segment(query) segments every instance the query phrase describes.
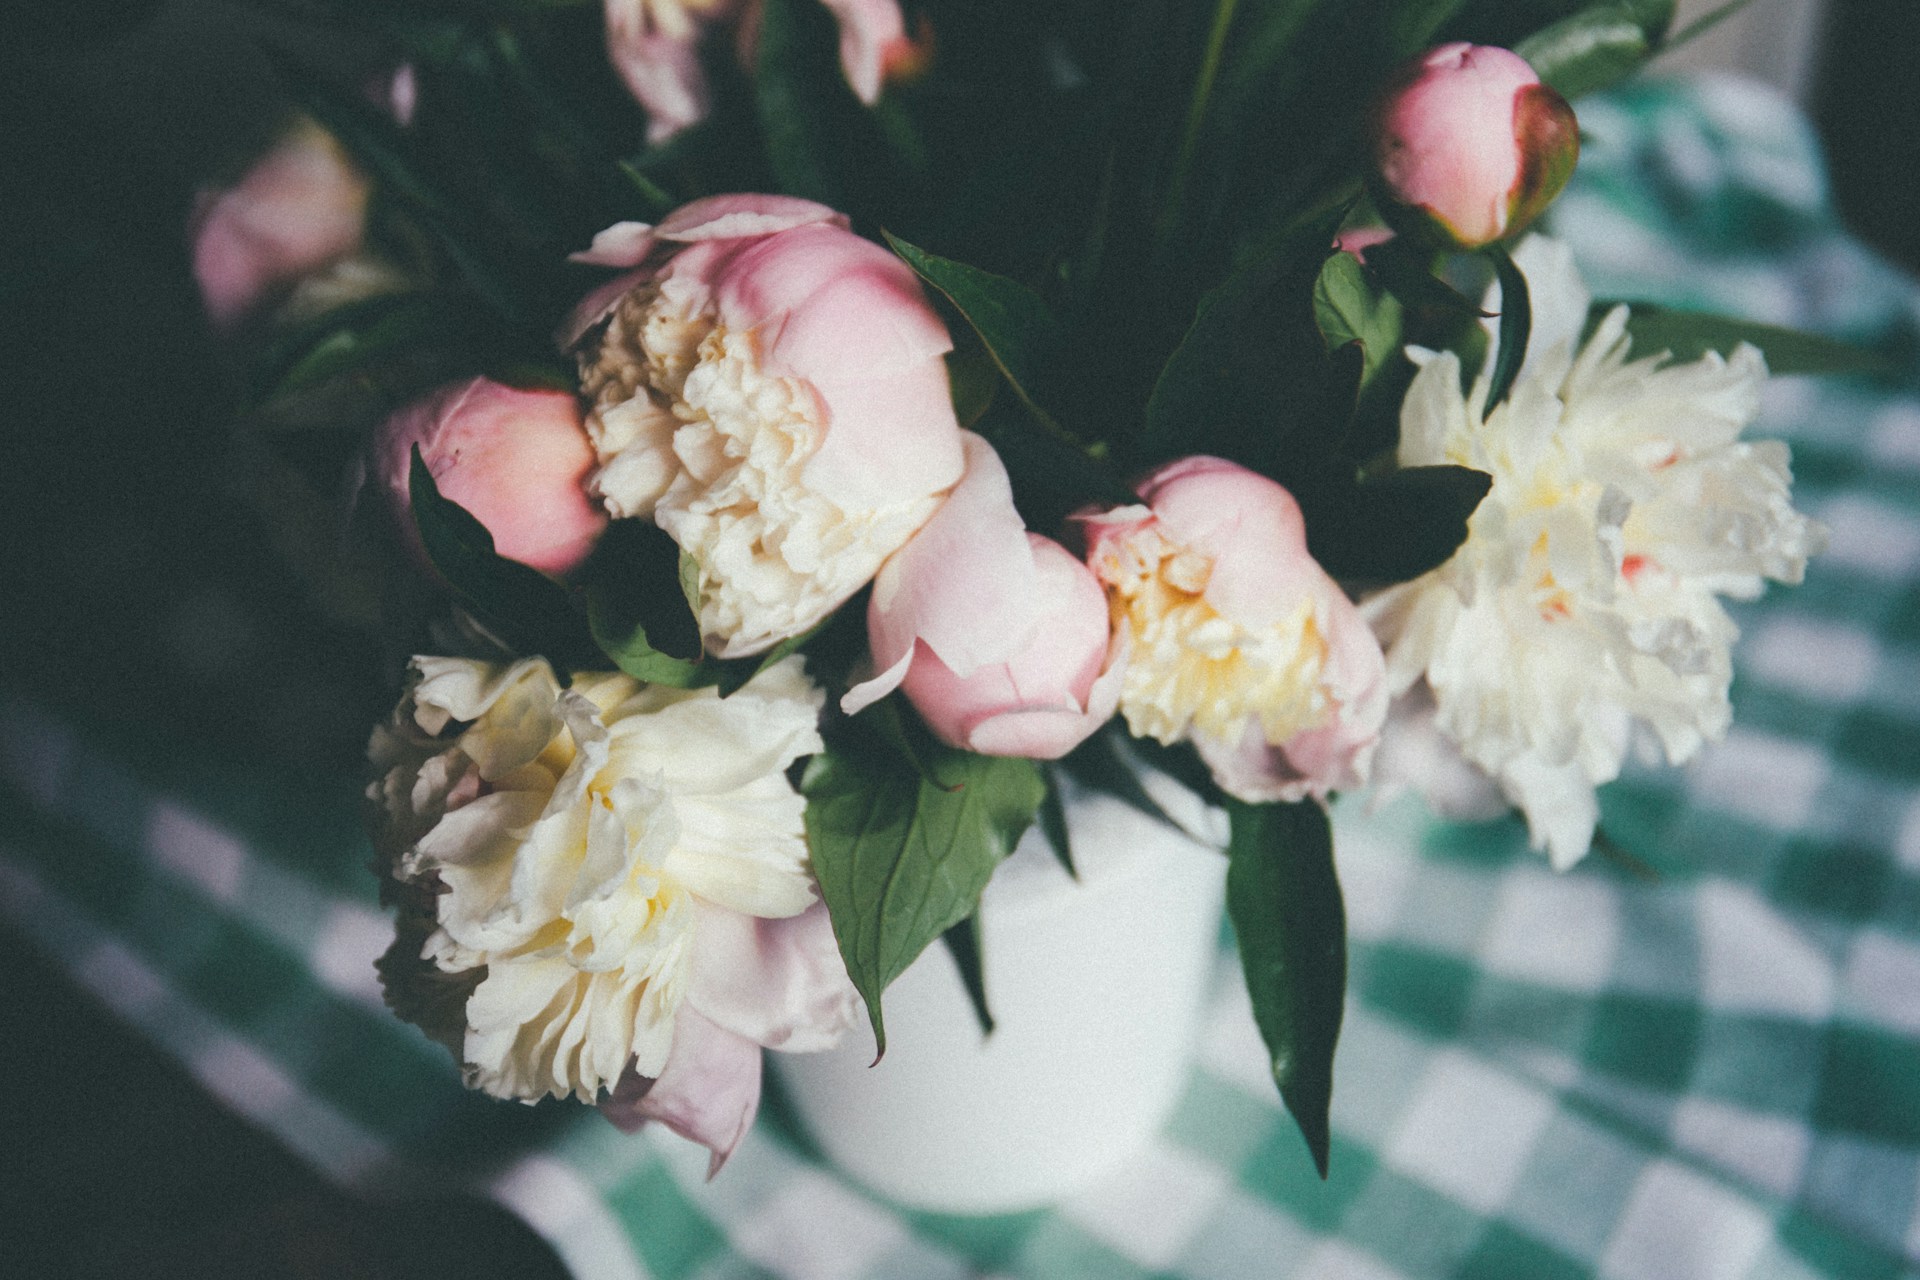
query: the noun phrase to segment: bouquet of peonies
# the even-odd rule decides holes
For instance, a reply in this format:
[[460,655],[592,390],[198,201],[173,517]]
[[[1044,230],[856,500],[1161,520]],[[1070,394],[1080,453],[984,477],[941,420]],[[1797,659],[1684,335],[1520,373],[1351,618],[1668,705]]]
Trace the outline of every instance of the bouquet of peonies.
[[[1822,532],[1791,508],[1785,447],[1744,441],[1776,341],[1803,367],[1846,353],[1733,319],[1639,312],[1590,298],[1565,247],[1527,230],[1571,175],[1580,145],[1572,99],[1673,45],[1672,0],[1394,0],[1349,4],[888,0],[338,0],[309,7],[391,51],[378,82],[282,56],[283,79],[306,108],[273,151],[196,212],[195,263],[209,309],[248,359],[257,395],[238,438],[289,554],[336,605],[412,654],[397,710],[373,735],[372,827],[398,935],[381,968],[391,1007],[454,1051],[470,1085],[501,1098],[577,1097],[626,1127],[656,1119],[725,1158],[754,1118],[763,1050],[823,1049],[864,1012],[884,1050],[884,989],[943,937],[978,990],[975,908],[995,867],[1037,822],[1070,869],[1062,780],[1157,812],[1142,773],[1173,777],[1229,816],[1227,901],[1275,1078],[1321,1169],[1346,962],[1326,803],[1336,790],[1413,788],[1449,817],[1517,810],[1557,868],[1600,843],[1595,796],[1636,745],[1679,764],[1726,731],[1733,625],[1720,601],[1798,579]],[[318,514],[345,487],[349,538]]]

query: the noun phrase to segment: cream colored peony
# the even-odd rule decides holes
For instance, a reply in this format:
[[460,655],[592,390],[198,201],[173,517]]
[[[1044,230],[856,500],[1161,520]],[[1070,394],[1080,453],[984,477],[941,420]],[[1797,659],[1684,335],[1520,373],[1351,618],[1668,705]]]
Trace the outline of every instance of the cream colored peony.
[[1566,247],[1535,236],[1515,255],[1529,282],[1537,319],[1528,359],[1509,399],[1483,419],[1489,376],[1462,395],[1459,360],[1452,353],[1410,352],[1422,366],[1404,401],[1398,461],[1404,466],[1453,463],[1491,474],[1493,487],[1470,521],[1468,539],[1445,566],[1371,598],[1364,606],[1387,647],[1389,678],[1397,695],[1427,684],[1436,727],[1527,816],[1533,843],[1563,868],[1586,854],[1598,816],[1594,787],[1618,776],[1637,725],[1649,730],[1670,763],[1683,762],[1728,728],[1730,648],[1738,632],[1717,597],[1754,598],[1768,579],[1797,582],[1824,532],[1790,507],[1788,450],[1777,442],[1744,443],[1738,437],[1757,412],[1765,362],[1751,346],[1681,365],[1656,356],[1629,361],[1625,308],[1617,308],[1579,345],[1589,299]]
[[778,196],[729,196],[697,201],[650,229],[627,223],[601,234],[583,261],[643,266],[585,302],[568,338],[591,334],[580,355],[583,391],[591,403],[587,426],[602,464],[590,484],[614,517],[650,518],[698,565],[701,627],[709,650],[721,657],[749,656],[808,629],[858,590],[933,513],[964,468],[943,358],[951,342],[910,270],[897,257],[846,230],[844,218],[817,204]]
[[[723,1156],[744,1130],[758,1096],[758,1046],[816,1050],[832,1043],[854,1014],[854,999],[809,875],[800,799],[784,773],[798,758],[821,749],[815,723],[822,699],[795,657],[775,665],[725,700],[714,691],[650,687],[619,674],[577,673],[564,691],[544,659],[501,664],[419,656],[412,688],[369,751],[382,776],[372,787],[378,844],[413,918],[403,909],[402,940],[383,968],[394,1007],[453,1042],[470,1085],[495,1096],[531,1100],[553,1094],[591,1101],[620,1084],[688,1096],[719,1115],[680,1129]],[[730,1097],[712,1106],[699,1080],[661,1081],[671,1057],[734,1062]]]
[[1132,734],[1170,744],[1190,739],[1222,789],[1249,803],[1299,800],[1364,783],[1387,704],[1381,651],[1355,606],[1309,554],[1300,508],[1283,486],[1235,464],[1210,457],[1190,457],[1163,465],[1140,482],[1142,504],[1077,515],[1087,541],[1087,563],[1107,590],[1113,625],[1128,653],[1118,704]]

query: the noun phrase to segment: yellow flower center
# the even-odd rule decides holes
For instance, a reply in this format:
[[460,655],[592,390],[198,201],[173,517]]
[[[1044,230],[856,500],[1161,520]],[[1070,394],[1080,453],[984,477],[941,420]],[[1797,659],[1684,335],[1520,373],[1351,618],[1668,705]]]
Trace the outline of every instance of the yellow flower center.
[[1172,543],[1150,526],[1093,567],[1107,585],[1114,626],[1128,633],[1132,646],[1121,694],[1121,709],[1132,733],[1172,745],[1192,732],[1230,742],[1237,741],[1249,716],[1257,717],[1267,741],[1276,745],[1327,723],[1335,710],[1321,679],[1328,649],[1311,598],[1304,598],[1280,623],[1253,629],[1222,616],[1203,596],[1214,566],[1207,556]]

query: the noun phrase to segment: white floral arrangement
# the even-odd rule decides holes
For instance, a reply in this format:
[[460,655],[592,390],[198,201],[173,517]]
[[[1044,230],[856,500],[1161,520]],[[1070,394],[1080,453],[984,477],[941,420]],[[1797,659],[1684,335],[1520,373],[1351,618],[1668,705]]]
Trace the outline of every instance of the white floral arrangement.
[[1776,332],[1719,316],[1641,326],[1630,307],[1591,300],[1566,247],[1528,230],[1572,174],[1580,142],[1572,98],[1673,45],[1671,0],[1284,6],[785,0],[492,0],[338,4],[327,20],[385,40],[397,72],[371,93],[289,60],[285,79],[308,109],[275,149],[195,212],[195,264],[210,311],[252,361],[260,389],[242,437],[315,491],[353,492],[347,547],[295,557],[411,657],[393,719],[373,732],[372,828],[398,936],[380,968],[390,1005],[454,1053],[470,1086],[503,1099],[577,1098],[626,1128],[657,1120],[725,1160],[756,1115],[762,1050],[821,1050],[865,1016],[884,1052],[883,991],[928,946],[969,926],[993,870],[1036,822],[1070,869],[1062,780],[1153,809],[1139,771],[1170,774],[1228,815],[1228,903],[1276,1081],[1321,1170],[1346,963],[1326,803],[1337,791],[1414,789],[1448,817],[1520,811],[1536,848],[1565,869],[1596,844],[1597,794],[1637,748],[1679,765],[1727,731],[1734,626],[1721,602],[1799,579],[1823,532],[1791,508],[1786,448],[1748,440]]

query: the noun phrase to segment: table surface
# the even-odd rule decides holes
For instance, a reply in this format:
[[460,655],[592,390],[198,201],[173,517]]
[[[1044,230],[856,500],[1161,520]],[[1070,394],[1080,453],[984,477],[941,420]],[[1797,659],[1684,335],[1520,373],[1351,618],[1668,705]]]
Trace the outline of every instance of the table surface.
[[1876,380],[1782,380],[1770,388],[1760,430],[1793,445],[1797,503],[1833,531],[1805,584],[1742,607],[1732,733],[1684,771],[1637,771],[1602,794],[1609,836],[1659,872],[1647,880],[1597,856],[1563,876],[1526,851],[1520,824],[1435,825],[1410,803],[1337,814],[1352,939],[1352,981],[1336,1076],[1331,1179],[1318,1181],[1273,1091],[1239,983],[1226,964],[1195,1072],[1169,1128],[1118,1177],[1047,1212],[973,1219],[909,1212],[868,1195],[813,1159],[775,1101],[722,1176],[706,1183],[704,1153],[662,1133],[627,1138],[581,1107],[499,1105],[463,1091],[448,1056],[384,1011],[370,961],[387,945],[351,776],[249,756],[181,752],[162,726],[103,718],[38,688],[0,692],[0,919],[225,1107],[342,1189],[395,1199],[469,1191],[521,1214],[578,1277],[857,1279],[869,1277],[1549,1277],[1706,1278],[1909,1275],[1920,1269],[1920,348],[1920,289],[1849,240],[1835,222],[1812,134],[1786,103],[1730,82],[1642,86],[1582,104],[1583,168],[1554,215],[1599,295],[1692,306],[1816,329],[1891,351],[1904,372]]

